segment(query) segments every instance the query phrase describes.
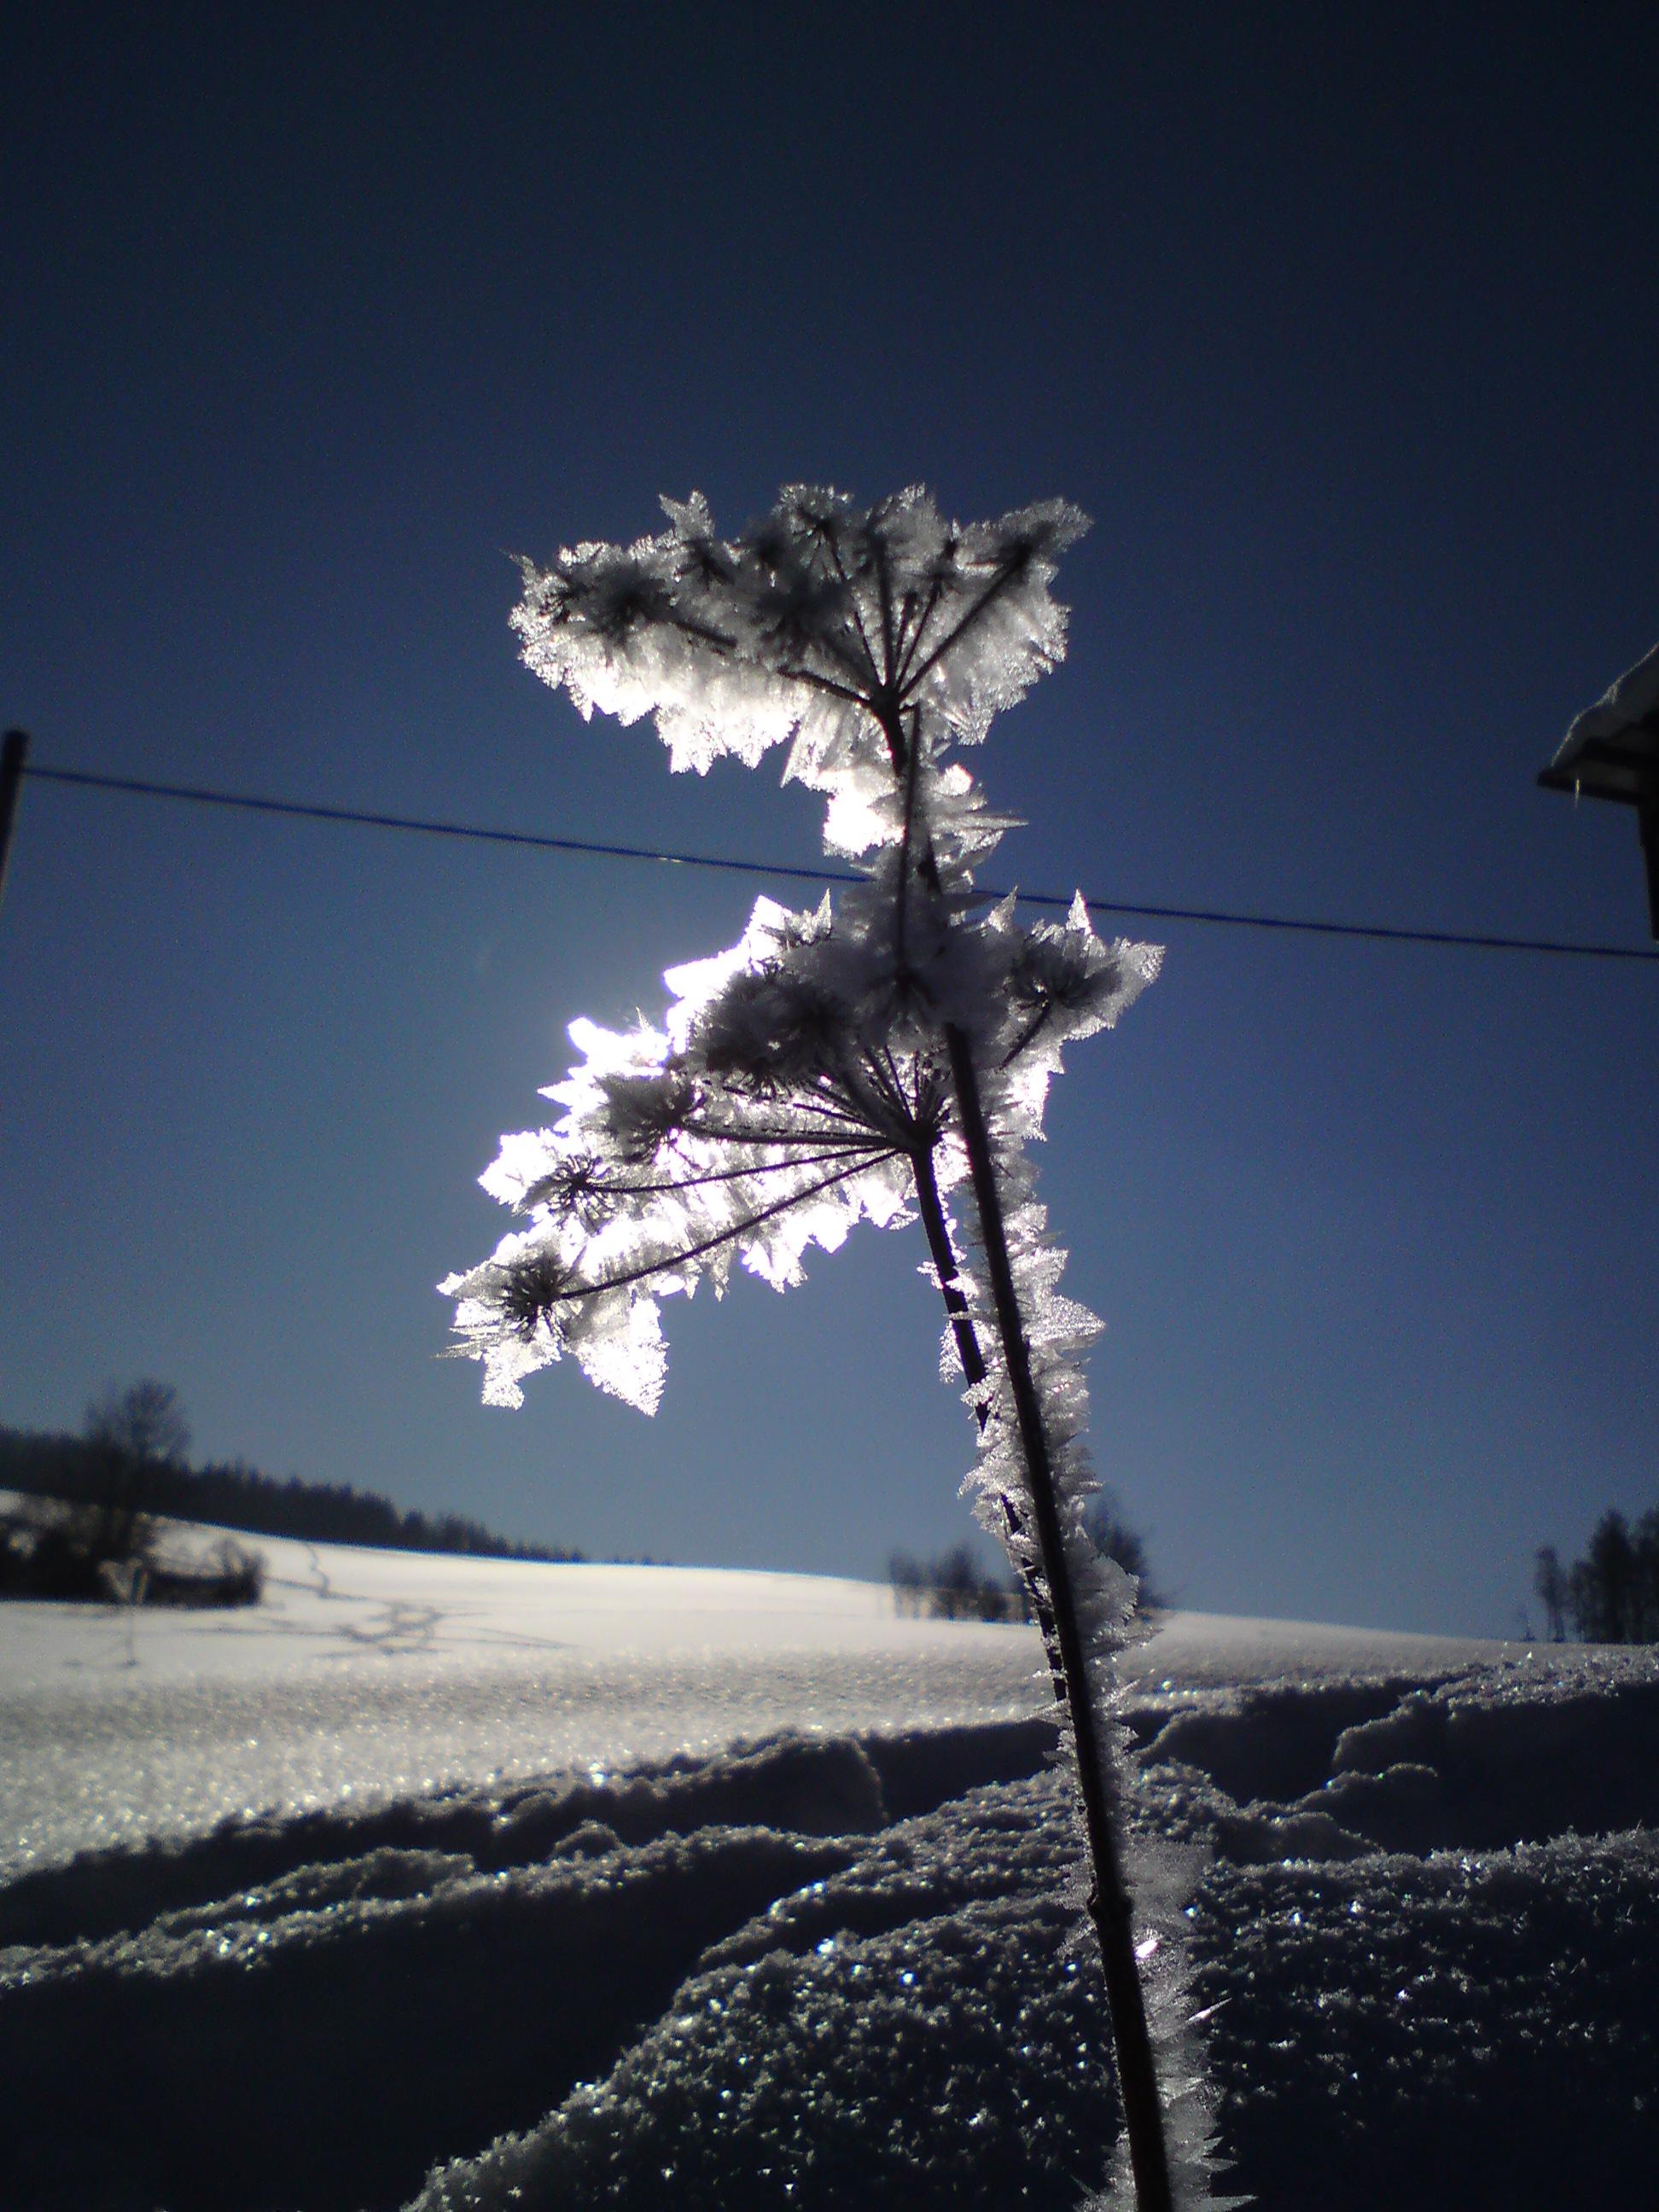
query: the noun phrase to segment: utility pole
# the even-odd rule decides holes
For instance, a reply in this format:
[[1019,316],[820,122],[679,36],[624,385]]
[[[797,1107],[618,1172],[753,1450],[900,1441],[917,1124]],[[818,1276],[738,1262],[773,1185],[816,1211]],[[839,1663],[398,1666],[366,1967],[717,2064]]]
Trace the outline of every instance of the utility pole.
[[26,732],[15,728],[6,732],[0,758],[0,900],[3,899],[5,878],[14,827],[30,741]]

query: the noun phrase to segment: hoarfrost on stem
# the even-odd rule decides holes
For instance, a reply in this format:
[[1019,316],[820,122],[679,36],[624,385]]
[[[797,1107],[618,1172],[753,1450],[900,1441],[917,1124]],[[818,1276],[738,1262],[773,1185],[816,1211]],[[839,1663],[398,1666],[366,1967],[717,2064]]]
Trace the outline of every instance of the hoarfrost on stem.
[[[527,665],[589,715],[653,719],[678,770],[787,746],[785,774],[824,796],[826,849],[856,860],[864,878],[836,904],[795,913],[763,897],[735,946],[670,971],[664,1026],[616,1034],[579,1022],[570,1032],[582,1060],[544,1093],[562,1112],[544,1127],[507,1137],[483,1183],[522,1219],[483,1265],[448,1279],[462,1353],[483,1362],[487,1400],[516,1405],[526,1374],[568,1356],[600,1387],[649,1412],[664,1387],[660,1300],[708,1283],[720,1296],[736,1263],[781,1290],[799,1279],[808,1247],[836,1248],[860,1218],[886,1226],[920,1219],[946,1313],[946,1362],[959,1373],[980,1431],[975,1510],[1003,1540],[1032,1595],[1076,1756],[1140,2201],[1152,2212],[1172,2203],[1115,1835],[1121,1729],[1111,1712],[1113,1656],[1128,1634],[1135,1586],[1090,1543],[1082,1516],[1094,1485],[1082,1443],[1087,1400],[1077,1360],[1098,1324],[1057,1287],[1066,1256],[1049,1239],[1023,1144],[1037,1134],[1064,1045],[1112,1024],[1158,971],[1159,948],[1097,937],[1080,893],[1063,922],[1022,926],[1012,896],[992,906],[973,877],[1006,830],[959,756],[1064,654],[1066,616],[1052,595],[1057,558],[1087,526],[1074,507],[1053,500],[968,526],[951,522],[915,487],[866,509],[839,491],[794,485],[757,526],[723,539],[702,495],[663,503],[668,527],[628,546],[585,543],[525,572],[514,622]],[[948,1201],[966,1189],[974,1242],[964,1246]]]

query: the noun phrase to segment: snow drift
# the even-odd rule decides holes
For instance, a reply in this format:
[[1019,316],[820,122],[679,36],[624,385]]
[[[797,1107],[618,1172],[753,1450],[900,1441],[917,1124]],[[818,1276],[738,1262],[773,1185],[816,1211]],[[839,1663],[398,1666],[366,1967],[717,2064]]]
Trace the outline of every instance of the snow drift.
[[[0,1894],[0,2076],[9,2087],[3,2200],[20,2212],[532,2212],[541,2208],[1066,2205],[1103,2179],[1114,2131],[1103,2003],[1075,1896],[1076,1842],[1027,1631],[929,1627],[957,1662],[956,1713],[906,1730],[882,1704],[884,1651],[902,1680],[917,1650],[871,1590],[797,1588],[793,1607],[748,1577],[705,1680],[775,1657],[795,1714],[744,1741],[738,1705],[711,1704],[676,1751],[508,1773],[482,1730],[442,1787],[388,1787],[406,1738],[308,1807],[291,1796],[297,1738],[272,1739],[270,1810],[131,1832],[99,1798],[151,1758],[171,1694],[240,1724],[326,1680],[313,1724],[368,1747],[436,1680],[498,1708],[514,1763],[526,1752],[519,1689],[542,1679],[562,1607],[590,1745],[600,1733],[607,1638],[623,1739],[642,1726],[652,1644],[668,1688],[663,1731],[685,1721],[684,1672],[720,1613],[716,1578],[687,1577],[678,1631],[662,1570],[651,1620],[629,1613],[651,1571],[525,1569],[320,1553],[336,1601],[290,1583],[291,1610],[181,1657],[185,1626],[119,1665],[121,1622],[49,1607],[5,1636],[0,1775],[16,1777],[20,1715],[76,1717],[82,1808],[102,1849],[15,1850]],[[1194,1969],[1233,2185],[1273,2212],[1644,2203],[1659,2149],[1653,1985],[1659,1962],[1659,1666],[1650,1655],[1478,1646],[1178,1617],[1139,1655],[1126,1706],[1139,1749],[1132,1820],[1147,1895],[1159,1889]],[[324,1618],[381,1603],[407,1571],[439,1614],[425,1652],[324,1637]],[[477,1644],[479,1589],[512,1591],[517,1656]]]

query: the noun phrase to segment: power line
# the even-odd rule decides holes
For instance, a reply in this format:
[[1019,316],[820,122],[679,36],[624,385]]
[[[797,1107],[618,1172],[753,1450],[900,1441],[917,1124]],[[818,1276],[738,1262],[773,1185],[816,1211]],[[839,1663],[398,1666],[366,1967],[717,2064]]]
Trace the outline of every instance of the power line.
[[[71,786],[304,819],[600,857],[831,884],[864,881],[856,872],[610,842],[291,800],[27,763],[23,776]],[[1509,951],[1652,963],[1659,961],[1659,951],[1608,944],[1577,942],[1122,901],[1090,895],[1085,903],[1091,912],[1153,920],[1453,948]],[[1073,901],[1063,895],[1022,891],[1018,895],[1027,905],[1067,909]],[[1006,895],[987,888],[988,899]]]
[[176,785],[66,769],[29,765],[24,772],[28,777],[89,787],[302,818],[604,857],[818,881],[854,883],[864,879],[854,872],[574,839],[537,833],[222,792],[202,787]]

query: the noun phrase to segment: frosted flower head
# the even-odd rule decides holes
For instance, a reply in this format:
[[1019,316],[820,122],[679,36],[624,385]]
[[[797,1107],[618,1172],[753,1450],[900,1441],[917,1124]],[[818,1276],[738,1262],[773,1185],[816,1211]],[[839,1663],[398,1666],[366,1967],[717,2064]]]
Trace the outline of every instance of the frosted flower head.
[[[565,1109],[553,1127],[507,1135],[483,1184],[526,1218],[483,1264],[441,1286],[457,1300],[458,1351],[483,1362],[487,1400],[517,1404],[523,1378],[539,1366],[573,1357],[598,1385],[650,1412],[665,1375],[659,1303],[706,1284],[722,1295],[735,1263],[780,1291],[801,1279],[809,1248],[836,1249],[860,1219],[891,1226],[908,1218],[912,1157],[940,1145],[942,1073],[921,1038],[905,1040],[883,1016],[882,965],[834,925],[829,904],[797,915],[762,898],[734,947],[671,971],[665,1027],[617,1034],[581,1021],[570,1032],[584,1058],[546,1093]],[[945,1188],[961,1173],[959,1158],[946,1146],[938,1172]]]
[[533,1340],[538,1329],[558,1327],[561,1303],[570,1291],[573,1271],[547,1246],[532,1247],[490,1264],[487,1286],[500,1313],[503,1332],[527,1343]]
[[994,713],[1017,701],[1065,652],[1065,614],[1051,595],[1058,556],[1088,526],[1076,507],[1052,500],[968,526],[945,520],[927,492],[914,487],[867,508],[829,487],[787,486],[771,511],[733,539],[720,538],[702,495],[662,502],[669,528],[625,547],[589,543],[564,551],[546,568],[524,562],[525,594],[513,618],[527,665],[589,714],[597,708],[626,723],[653,715],[676,769],[703,770],[726,753],[753,764],[773,745],[791,744],[787,774],[831,796],[834,842],[846,851],[897,840],[902,825],[883,804],[914,751],[933,762],[951,744],[981,741]]

